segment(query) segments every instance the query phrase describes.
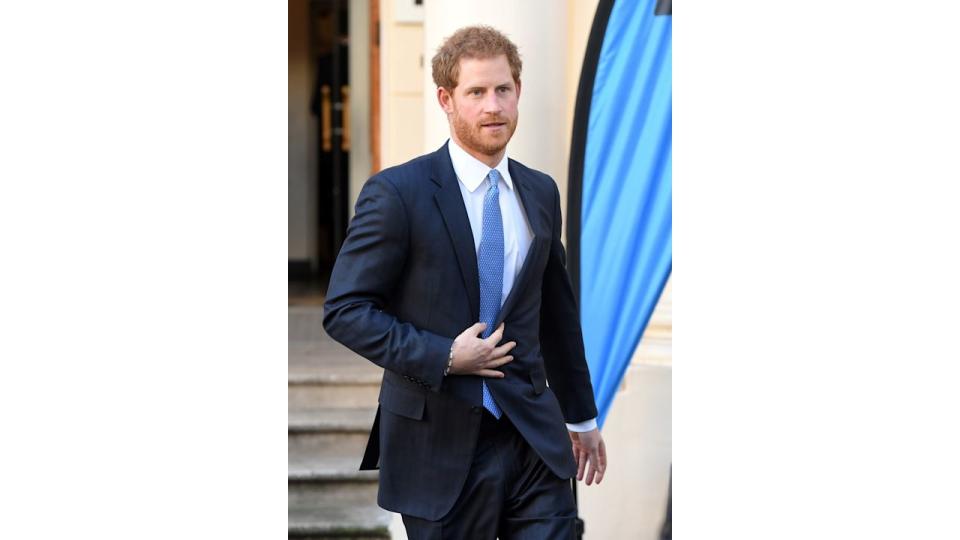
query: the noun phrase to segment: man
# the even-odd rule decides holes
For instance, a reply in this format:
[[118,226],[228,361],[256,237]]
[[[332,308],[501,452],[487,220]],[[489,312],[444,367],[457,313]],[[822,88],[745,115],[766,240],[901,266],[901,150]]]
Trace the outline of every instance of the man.
[[605,449],[595,421],[597,412],[585,358],[577,307],[565,267],[559,191],[550,177],[507,158],[506,147],[517,126],[521,63],[514,43],[490,27],[468,27],[455,32],[441,47],[431,62],[438,100],[449,121],[451,139],[437,151],[379,173],[367,181],[358,198],[356,212],[332,274],[325,307],[324,328],[335,339],[385,369],[377,415],[360,469],[380,468],[378,505],[402,514],[409,538],[572,539],[576,512],[569,480],[575,474],[589,484],[602,481],[606,463]]

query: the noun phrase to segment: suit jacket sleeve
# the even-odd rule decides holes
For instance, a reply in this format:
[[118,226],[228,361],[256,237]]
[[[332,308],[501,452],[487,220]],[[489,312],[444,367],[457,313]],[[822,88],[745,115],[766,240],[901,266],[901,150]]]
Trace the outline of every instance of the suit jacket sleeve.
[[559,191],[552,181],[554,194],[552,239],[543,281],[540,326],[540,343],[550,387],[556,394],[567,423],[578,423],[597,417],[597,413],[588,366],[586,361],[578,308],[565,264],[565,250],[561,242],[562,220]]
[[409,224],[399,192],[389,180],[379,174],[367,181],[358,198],[355,214],[333,269],[324,308],[324,327],[329,335],[355,352],[384,368],[402,375],[435,391],[439,391],[453,340],[417,328],[383,311],[401,275],[409,245]]

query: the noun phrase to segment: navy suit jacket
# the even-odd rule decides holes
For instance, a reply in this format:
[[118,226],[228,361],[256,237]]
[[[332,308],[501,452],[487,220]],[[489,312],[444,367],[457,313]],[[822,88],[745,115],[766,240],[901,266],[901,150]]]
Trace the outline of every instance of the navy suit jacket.
[[[354,216],[334,266],[325,303],[324,327],[331,337],[384,369],[378,409],[361,469],[380,468],[378,502],[384,509],[437,521],[452,508],[465,482],[473,457],[482,414],[481,377],[443,374],[454,338],[479,320],[479,283],[477,259],[471,227],[446,144],[435,152],[380,172],[367,181],[359,195]],[[577,469],[565,423],[581,422],[598,416],[584,351],[577,307],[565,265],[565,252],[561,242],[561,215],[559,191],[552,178],[510,159],[508,168],[535,236],[518,276],[501,309],[495,328],[505,321],[504,343],[515,340],[514,360],[500,368],[505,374],[504,379],[485,379],[496,402],[547,466],[561,478],[571,478]]]

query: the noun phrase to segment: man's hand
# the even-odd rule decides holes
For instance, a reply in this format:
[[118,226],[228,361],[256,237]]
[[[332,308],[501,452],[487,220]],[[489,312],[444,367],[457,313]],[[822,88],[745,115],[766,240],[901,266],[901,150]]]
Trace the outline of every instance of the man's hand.
[[583,481],[586,469],[586,485],[591,485],[595,479],[598,485],[604,476],[607,463],[605,445],[598,428],[587,432],[569,432],[573,447],[573,453],[578,465],[577,481]]
[[478,337],[487,327],[486,323],[478,322],[467,329],[454,340],[453,347],[453,362],[449,370],[449,374],[466,375],[475,375],[493,378],[504,378],[503,372],[493,369],[501,366],[513,360],[513,356],[505,355],[517,345],[512,341],[498,347],[506,324],[501,323],[500,327],[484,340]]

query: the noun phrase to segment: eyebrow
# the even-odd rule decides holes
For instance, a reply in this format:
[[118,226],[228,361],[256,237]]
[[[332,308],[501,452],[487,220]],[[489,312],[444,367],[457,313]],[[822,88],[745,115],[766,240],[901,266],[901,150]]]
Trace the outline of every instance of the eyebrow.
[[[474,90],[484,90],[488,87],[482,86],[474,86],[470,87],[466,87],[464,91],[468,93]],[[509,82],[505,82],[494,86],[494,88],[510,88],[511,86]]]

